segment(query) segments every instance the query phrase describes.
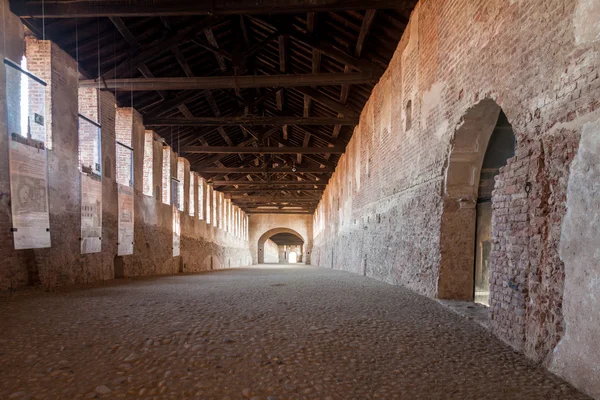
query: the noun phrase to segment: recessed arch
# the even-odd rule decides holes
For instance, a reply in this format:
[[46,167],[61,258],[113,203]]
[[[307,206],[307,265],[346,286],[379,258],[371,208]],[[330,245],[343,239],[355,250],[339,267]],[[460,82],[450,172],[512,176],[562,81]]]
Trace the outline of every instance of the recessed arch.
[[492,137],[503,114],[501,107],[492,99],[484,99],[468,110],[462,119],[453,137],[444,178],[443,199],[443,208],[440,237],[440,251],[441,255],[438,279],[438,298],[473,301],[474,297],[475,267],[478,198],[484,160]]
[[264,263],[265,243],[268,239],[275,235],[283,233],[288,233],[296,236],[301,239],[304,244],[308,243],[305,238],[295,230],[289,228],[285,228],[281,227],[282,228],[277,228],[271,229],[267,231],[261,235],[258,241],[258,253],[257,257],[258,259],[258,263],[260,264]]

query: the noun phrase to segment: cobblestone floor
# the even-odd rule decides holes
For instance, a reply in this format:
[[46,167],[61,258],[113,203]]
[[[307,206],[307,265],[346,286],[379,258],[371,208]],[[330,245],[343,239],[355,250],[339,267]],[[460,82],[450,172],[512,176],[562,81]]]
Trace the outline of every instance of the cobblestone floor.
[[36,292],[0,300],[0,399],[87,399],[91,398],[204,399],[523,399],[586,399],[567,384],[512,351],[475,323],[462,318],[437,303],[404,289],[352,274],[309,267],[279,268],[227,270],[195,275],[184,275],[115,282],[99,287],[52,293]]

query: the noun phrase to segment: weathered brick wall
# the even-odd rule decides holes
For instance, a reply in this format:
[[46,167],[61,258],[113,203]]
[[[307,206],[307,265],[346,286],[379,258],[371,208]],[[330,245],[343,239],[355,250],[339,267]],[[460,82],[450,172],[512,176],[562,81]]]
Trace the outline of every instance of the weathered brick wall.
[[[479,170],[457,170],[452,154],[459,145],[454,139],[466,113],[489,98],[506,113],[517,138],[516,155],[498,175],[493,201],[493,238],[490,317],[494,332],[532,358],[550,364],[554,348],[564,334],[562,306],[565,271],[558,250],[562,220],[566,211],[566,191],[571,162],[579,146],[581,128],[585,122],[599,118],[600,7],[588,0],[482,1],[449,1],[423,0],[418,4],[391,63],[361,115],[361,119],[314,216],[314,248],[311,261],[320,266],[347,270],[408,287],[433,298],[464,278],[450,276],[465,266],[453,265],[449,256],[461,251],[469,255],[474,234],[472,193],[462,198],[449,196],[448,174],[468,174],[471,187],[477,183]],[[408,107],[412,112],[408,129]]]

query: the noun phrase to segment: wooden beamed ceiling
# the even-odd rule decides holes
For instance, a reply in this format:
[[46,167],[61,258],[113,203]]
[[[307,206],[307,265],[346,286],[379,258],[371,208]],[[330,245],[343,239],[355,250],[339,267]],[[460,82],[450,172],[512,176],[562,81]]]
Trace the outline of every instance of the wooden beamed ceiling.
[[166,143],[190,160],[191,168],[212,183],[215,189],[229,194],[234,202],[249,213],[313,213],[331,174],[351,137],[360,114],[373,88],[388,66],[417,0],[232,0],[213,2],[182,0],[174,4],[166,0],[68,0],[11,0],[11,8],[34,34],[45,32],[46,36],[79,61],[82,86],[92,86],[115,93],[119,107],[134,106],[142,115],[146,126],[164,138]]

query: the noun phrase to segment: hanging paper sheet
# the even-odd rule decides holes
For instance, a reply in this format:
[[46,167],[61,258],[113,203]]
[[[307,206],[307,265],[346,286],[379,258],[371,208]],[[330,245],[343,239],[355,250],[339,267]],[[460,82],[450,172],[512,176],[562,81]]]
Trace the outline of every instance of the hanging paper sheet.
[[175,257],[180,255],[180,211],[173,205],[173,256]]
[[81,246],[81,254],[93,253],[101,252],[102,221],[102,182],[99,176],[92,173],[88,174],[84,172],[81,175],[81,233],[82,237]]
[[122,184],[118,184],[118,255],[128,255],[133,254],[134,234],[134,211],[133,188]]
[[101,252],[102,223],[102,186],[100,132],[100,126],[96,123],[80,115],[79,120],[79,154],[81,177],[81,254]]
[[6,97],[7,127],[9,147],[9,161],[12,219],[12,227],[15,249],[47,248],[51,246],[49,219],[47,169],[45,98],[47,84],[10,61],[5,59],[6,79]]

